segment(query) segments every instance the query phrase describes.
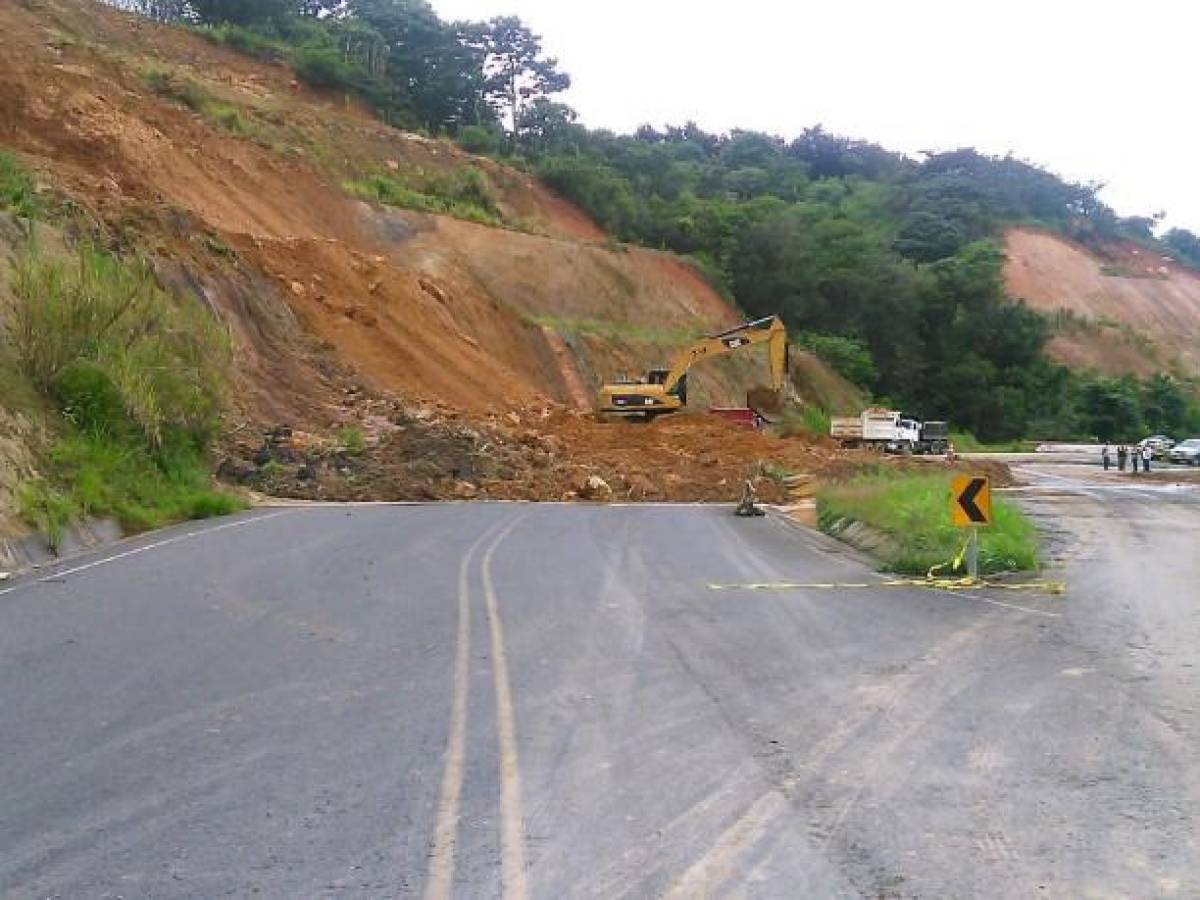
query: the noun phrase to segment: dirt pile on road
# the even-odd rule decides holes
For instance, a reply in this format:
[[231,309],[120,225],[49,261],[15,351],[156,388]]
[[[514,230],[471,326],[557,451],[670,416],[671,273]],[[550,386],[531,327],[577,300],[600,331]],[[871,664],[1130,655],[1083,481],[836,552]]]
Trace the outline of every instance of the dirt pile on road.
[[1006,236],[1005,247],[1008,258],[1005,273],[1008,292],[1056,319],[1055,332],[1049,346],[1050,353],[1069,366],[1116,374],[1129,373],[1143,375],[1174,369],[1187,376],[1200,376],[1200,275],[1158,254],[1130,244],[1114,244],[1100,255],[1051,233],[1029,229],[1013,229]]
[[590,415],[546,407],[514,411],[480,422],[444,410],[395,408],[390,415],[376,415],[372,421],[383,424],[358,447],[349,447],[285,429],[269,432],[260,443],[234,442],[222,467],[222,475],[268,494],[312,500],[428,500],[473,499],[628,502],[653,501],[735,501],[747,477],[754,477],[762,500],[779,503],[788,500],[788,478],[821,476],[854,470],[877,460],[869,455],[765,435],[707,414],[683,414],[651,422],[602,422]]

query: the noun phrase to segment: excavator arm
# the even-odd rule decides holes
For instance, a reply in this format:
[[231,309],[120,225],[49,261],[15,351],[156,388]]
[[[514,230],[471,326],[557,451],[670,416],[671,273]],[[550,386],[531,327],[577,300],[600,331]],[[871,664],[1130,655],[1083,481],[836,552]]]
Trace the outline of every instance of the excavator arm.
[[602,387],[600,393],[600,411],[606,413],[639,413],[650,417],[682,408],[686,403],[685,379],[691,367],[706,358],[725,355],[755,344],[768,343],[773,388],[780,393],[784,387],[787,373],[787,340],[785,327],[777,315],[745,323],[727,331],[704,338],[680,351],[669,370],[654,370],[647,381],[635,384],[609,384]]
[[768,342],[773,390],[780,391],[784,386],[787,367],[787,340],[785,327],[777,315],[746,323],[722,333],[708,337],[682,350],[676,357],[663,384],[664,391],[671,394],[692,366],[703,359],[732,353],[747,346]]

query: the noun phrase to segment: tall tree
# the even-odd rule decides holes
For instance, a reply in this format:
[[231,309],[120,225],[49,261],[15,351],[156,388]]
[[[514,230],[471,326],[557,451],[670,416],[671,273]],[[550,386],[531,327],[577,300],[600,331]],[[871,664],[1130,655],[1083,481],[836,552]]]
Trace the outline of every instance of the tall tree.
[[497,17],[472,29],[466,40],[481,53],[485,78],[484,91],[501,116],[510,126],[513,137],[519,136],[525,106],[537,99],[562,92],[571,86],[570,76],[559,70],[557,59],[544,57],[540,37],[516,17]]
[[349,14],[367,24],[382,37],[386,47],[386,79],[396,97],[397,105],[410,105],[423,125],[432,130],[455,129],[465,124],[479,123],[484,85],[482,57],[465,39],[461,27],[441,20],[427,0],[350,0],[347,7]]

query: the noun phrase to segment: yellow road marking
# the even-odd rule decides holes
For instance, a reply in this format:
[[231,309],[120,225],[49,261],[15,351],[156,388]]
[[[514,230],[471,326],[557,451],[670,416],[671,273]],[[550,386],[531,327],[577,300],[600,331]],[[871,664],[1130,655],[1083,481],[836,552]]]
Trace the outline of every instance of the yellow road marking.
[[1066,585],[1061,582],[1039,580],[1029,582],[999,583],[967,578],[914,578],[910,579],[891,579],[868,583],[846,582],[818,582],[806,583],[782,581],[720,584],[711,582],[706,586],[713,591],[743,590],[748,591],[781,591],[802,589],[817,590],[899,588],[922,588],[950,592],[960,592],[986,588],[1013,591],[1044,593],[1050,595],[1060,595],[1066,592]]
[[458,573],[458,624],[450,732],[447,745],[438,811],[434,834],[435,838],[429,861],[424,896],[427,900],[447,900],[452,896],[460,801],[463,785],[467,724],[470,648],[470,602],[469,573],[470,565],[480,547],[497,530],[494,526],[485,531],[464,554]]
[[521,782],[517,749],[515,719],[503,632],[491,567],[496,550],[522,519],[518,519],[497,536],[483,556],[482,580],[490,629],[500,755],[502,866],[503,897],[507,900],[525,900],[528,894],[526,875],[525,837],[521,793]]

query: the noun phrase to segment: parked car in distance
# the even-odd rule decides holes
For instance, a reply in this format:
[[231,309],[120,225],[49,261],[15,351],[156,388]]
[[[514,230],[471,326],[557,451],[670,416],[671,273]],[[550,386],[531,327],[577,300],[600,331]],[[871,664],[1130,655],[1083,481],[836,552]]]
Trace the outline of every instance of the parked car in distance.
[[1175,445],[1175,441],[1169,437],[1162,435],[1155,435],[1146,438],[1139,442],[1138,447],[1143,448],[1147,446],[1151,448],[1152,456],[1157,459],[1162,459],[1166,458],[1168,453]]
[[1184,441],[1174,446],[1169,453],[1169,458],[1172,463],[1186,464],[1194,466],[1200,465],[1200,438],[1192,438]]

